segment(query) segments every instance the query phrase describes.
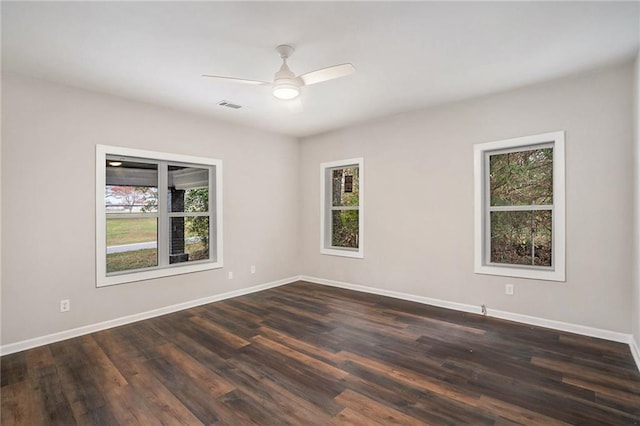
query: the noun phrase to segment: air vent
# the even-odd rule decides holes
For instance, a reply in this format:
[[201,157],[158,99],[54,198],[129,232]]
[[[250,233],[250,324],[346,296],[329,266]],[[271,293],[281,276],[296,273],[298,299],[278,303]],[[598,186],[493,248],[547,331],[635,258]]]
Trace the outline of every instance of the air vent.
[[224,101],[220,101],[217,105],[234,109],[238,109],[242,108],[242,106],[223,100]]

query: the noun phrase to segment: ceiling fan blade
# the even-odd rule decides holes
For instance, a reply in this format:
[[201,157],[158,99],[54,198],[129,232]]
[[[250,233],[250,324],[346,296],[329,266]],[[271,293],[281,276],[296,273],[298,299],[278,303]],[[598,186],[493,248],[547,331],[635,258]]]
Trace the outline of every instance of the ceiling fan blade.
[[267,82],[255,80],[244,79],[229,77],[218,76],[212,75],[202,75],[203,77],[219,79],[236,82],[245,84],[256,85],[267,85],[272,84],[271,82]]
[[345,64],[337,65],[321,69],[300,75],[299,77],[305,85],[310,85],[346,76],[356,72],[355,68],[350,62]]

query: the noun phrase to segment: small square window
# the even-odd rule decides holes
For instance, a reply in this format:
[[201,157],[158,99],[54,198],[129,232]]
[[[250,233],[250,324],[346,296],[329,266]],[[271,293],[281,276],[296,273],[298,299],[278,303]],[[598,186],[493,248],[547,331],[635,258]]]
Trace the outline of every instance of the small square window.
[[207,158],[177,155],[98,145],[96,150],[97,162],[97,214],[96,250],[97,256],[97,286],[104,286],[222,267],[222,210],[221,161]]

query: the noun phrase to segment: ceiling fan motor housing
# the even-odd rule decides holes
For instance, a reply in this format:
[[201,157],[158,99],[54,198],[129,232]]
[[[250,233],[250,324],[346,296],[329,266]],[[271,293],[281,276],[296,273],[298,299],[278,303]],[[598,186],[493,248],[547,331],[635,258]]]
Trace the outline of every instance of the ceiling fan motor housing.
[[[274,76],[273,94],[276,98],[285,100],[292,99],[298,96],[300,92],[301,82],[289,68],[286,62],[286,59],[293,49],[288,46],[279,46],[278,51],[283,59],[283,63],[279,71]],[[287,48],[290,50],[281,49],[279,48]]]

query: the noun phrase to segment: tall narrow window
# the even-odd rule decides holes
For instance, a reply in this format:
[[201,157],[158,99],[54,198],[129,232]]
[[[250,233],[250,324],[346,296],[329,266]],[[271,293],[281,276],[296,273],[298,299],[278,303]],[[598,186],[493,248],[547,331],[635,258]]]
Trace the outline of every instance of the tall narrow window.
[[475,145],[476,191],[476,257],[475,272],[480,273],[561,281],[565,280],[564,248],[564,132],[546,134]]
[[97,267],[97,286],[103,286],[204,270],[222,267],[221,180],[221,161],[212,159],[168,154],[98,145],[96,151],[97,160],[96,199],[97,225],[96,239]]
[[363,257],[363,225],[364,221],[363,212],[363,158],[357,158],[348,160],[326,163],[321,163],[321,253],[326,254],[350,257]]

